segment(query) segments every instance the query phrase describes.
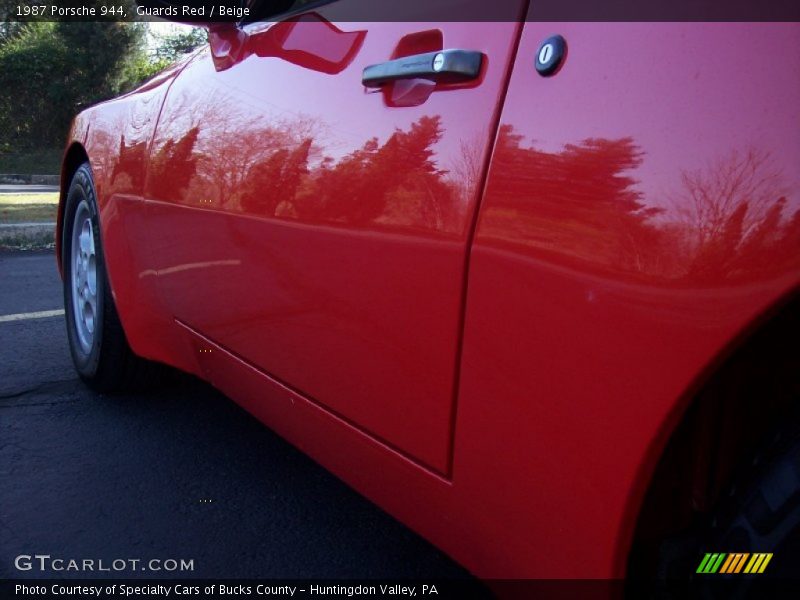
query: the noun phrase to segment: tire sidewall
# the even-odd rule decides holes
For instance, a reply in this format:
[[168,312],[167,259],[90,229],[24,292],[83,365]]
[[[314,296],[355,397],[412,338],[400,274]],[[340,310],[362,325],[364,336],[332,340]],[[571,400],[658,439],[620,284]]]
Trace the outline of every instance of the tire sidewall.
[[[71,182],[65,203],[64,222],[62,233],[62,263],[64,267],[64,297],[66,324],[70,350],[76,368],[80,376],[84,378],[94,377],[98,371],[102,350],[105,317],[106,275],[95,189],[90,167],[87,162],[77,170]],[[72,282],[72,232],[77,209],[83,199],[88,205],[95,237],[95,252],[97,283],[97,312],[91,350],[87,354],[83,349],[77,334],[73,303]]]

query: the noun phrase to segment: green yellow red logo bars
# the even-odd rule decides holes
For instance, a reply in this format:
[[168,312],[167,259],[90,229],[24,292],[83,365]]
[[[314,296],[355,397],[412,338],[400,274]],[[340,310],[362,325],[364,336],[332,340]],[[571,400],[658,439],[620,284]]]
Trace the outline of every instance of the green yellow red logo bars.
[[760,574],[764,572],[768,564],[773,557],[773,553],[706,553],[695,573],[702,574]]

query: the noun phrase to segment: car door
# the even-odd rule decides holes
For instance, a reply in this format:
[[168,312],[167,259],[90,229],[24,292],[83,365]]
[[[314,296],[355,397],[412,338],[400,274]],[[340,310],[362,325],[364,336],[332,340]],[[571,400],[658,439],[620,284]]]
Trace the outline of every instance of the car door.
[[[483,175],[519,29],[516,22],[341,22],[364,2],[337,0],[279,22],[259,22],[211,33],[211,48],[197,57],[174,82],[164,106],[151,149],[147,187],[153,267],[163,298],[179,322],[403,455],[436,472],[446,474],[450,466],[467,253]],[[361,83],[364,67],[400,58],[425,56],[453,48],[481,58],[475,76],[406,78],[370,88]]]

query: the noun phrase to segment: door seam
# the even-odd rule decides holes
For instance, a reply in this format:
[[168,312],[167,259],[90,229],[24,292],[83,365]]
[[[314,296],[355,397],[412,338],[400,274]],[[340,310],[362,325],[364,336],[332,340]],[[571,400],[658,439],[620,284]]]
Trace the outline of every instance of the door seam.
[[462,285],[459,310],[454,372],[454,378],[450,412],[449,445],[446,467],[446,476],[451,482],[454,478],[454,460],[458,406],[463,357],[463,352],[471,254],[483,199],[487,190],[489,172],[496,149],[501,118],[517,57],[530,1],[526,0],[522,5],[518,22],[509,53],[509,61],[498,98],[494,116],[488,129],[487,152],[482,166],[480,180],[476,188],[477,201],[467,233],[466,246],[462,271]]

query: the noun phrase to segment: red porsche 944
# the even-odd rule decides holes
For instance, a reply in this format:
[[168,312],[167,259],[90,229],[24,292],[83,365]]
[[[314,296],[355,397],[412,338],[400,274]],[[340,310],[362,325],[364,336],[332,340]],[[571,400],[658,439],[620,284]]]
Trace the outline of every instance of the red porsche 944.
[[397,3],[391,19],[366,21],[352,18],[372,1],[255,2],[244,22],[207,24],[209,44],[127,95],[87,108],[74,119],[64,158],[57,238],[70,345],[76,369],[88,384],[104,392],[141,384],[167,364],[207,380],[300,449],[483,578],[619,578],[638,573],[694,573],[706,552],[774,552],[768,571],[782,569],[780,547],[796,538],[800,514],[800,448],[797,438],[800,237],[800,24],[784,22],[615,22],[537,20],[537,1],[503,0],[511,19],[433,20],[425,12],[428,3]]

